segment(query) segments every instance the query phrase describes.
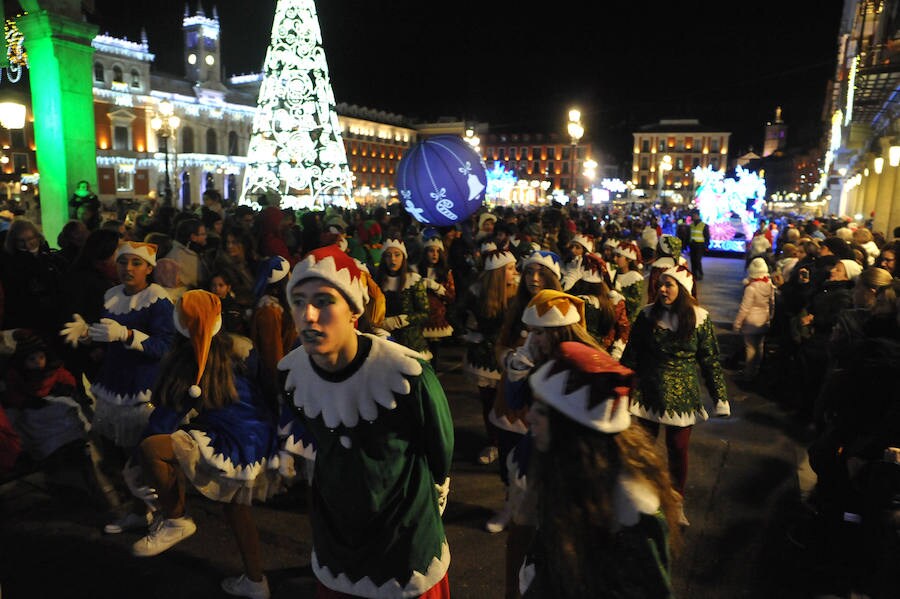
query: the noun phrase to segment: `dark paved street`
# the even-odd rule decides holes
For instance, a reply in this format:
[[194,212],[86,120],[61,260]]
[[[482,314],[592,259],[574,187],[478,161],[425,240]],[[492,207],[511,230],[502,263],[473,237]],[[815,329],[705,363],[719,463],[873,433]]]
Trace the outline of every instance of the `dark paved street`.
[[[812,575],[804,565],[811,560],[786,535],[798,515],[804,445],[792,435],[792,424],[782,406],[736,386],[728,371],[733,417],[727,420],[711,420],[696,426],[692,437],[686,511],[691,523],[673,567],[678,598],[812,597]],[[3,599],[50,597],[142,597],[153,598],[220,597],[219,579],[240,572],[240,560],[219,506],[195,495],[189,498],[189,510],[199,526],[198,534],[157,558],[139,559],[130,556],[129,547],[139,535],[106,536],[100,531],[106,516],[90,505],[60,499],[47,492],[47,481],[39,474],[0,486],[0,582]],[[474,460],[483,443],[481,416],[473,385],[460,371],[461,348],[449,348],[439,367],[455,419],[457,436],[450,502],[444,517],[453,558],[449,577],[454,598],[486,599],[503,597],[505,533],[492,535],[482,531],[484,522],[503,502],[503,490],[495,467],[476,466]],[[275,599],[310,597],[314,582],[309,568],[310,538],[303,489],[297,489],[255,509],[264,548],[264,561]],[[709,308],[718,330],[723,357],[735,350],[739,338],[729,331],[741,295],[742,259],[706,258],[700,303]]]

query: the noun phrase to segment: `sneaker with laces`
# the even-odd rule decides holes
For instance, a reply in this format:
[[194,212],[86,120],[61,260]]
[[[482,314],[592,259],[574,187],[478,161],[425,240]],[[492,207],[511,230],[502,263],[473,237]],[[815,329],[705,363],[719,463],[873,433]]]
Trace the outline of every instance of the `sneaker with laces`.
[[251,599],[270,599],[270,591],[267,579],[264,575],[260,582],[255,582],[249,579],[245,574],[235,577],[225,578],[221,583],[221,587],[225,593],[229,595],[243,597]]
[[161,518],[153,522],[148,535],[137,541],[132,548],[133,555],[140,557],[156,556],[194,534],[197,528],[193,520],[187,517],[171,519]]
[[484,465],[488,465],[494,463],[499,457],[499,449],[495,446],[486,446],[479,454],[478,459],[478,463]]
[[124,532],[146,529],[151,520],[151,516],[149,512],[143,516],[130,512],[113,522],[106,524],[103,529],[106,534],[120,534]]

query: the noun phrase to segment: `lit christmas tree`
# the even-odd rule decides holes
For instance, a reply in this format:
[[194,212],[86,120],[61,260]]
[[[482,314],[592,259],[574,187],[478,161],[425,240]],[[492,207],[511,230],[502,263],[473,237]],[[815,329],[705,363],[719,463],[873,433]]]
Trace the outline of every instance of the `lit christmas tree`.
[[314,0],[278,0],[271,38],[264,66],[264,77],[260,90],[250,143],[241,204],[255,204],[260,194],[280,196],[282,208],[323,208],[325,204],[352,205],[351,178],[331,85]]

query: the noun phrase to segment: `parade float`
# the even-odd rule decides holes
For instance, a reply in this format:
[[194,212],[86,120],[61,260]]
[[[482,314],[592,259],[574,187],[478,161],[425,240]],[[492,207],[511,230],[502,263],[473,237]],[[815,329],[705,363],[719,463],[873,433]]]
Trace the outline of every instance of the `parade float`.
[[744,253],[748,242],[758,228],[760,214],[764,208],[766,189],[764,179],[757,173],[738,166],[734,178],[726,178],[723,172],[709,167],[699,167],[693,170],[694,179],[699,185],[695,193],[694,204],[704,222],[710,227],[710,250]]

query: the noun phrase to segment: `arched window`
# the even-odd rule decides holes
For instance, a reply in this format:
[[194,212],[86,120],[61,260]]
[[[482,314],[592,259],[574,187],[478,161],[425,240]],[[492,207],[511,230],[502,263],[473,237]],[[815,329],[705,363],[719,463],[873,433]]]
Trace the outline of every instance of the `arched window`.
[[131,73],[131,88],[141,88],[140,76],[139,72],[135,69],[132,69],[130,75]]
[[228,135],[228,155],[239,155],[240,151],[237,132],[231,131]]
[[207,129],[206,136],[206,154],[218,154],[217,139],[217,135],[215,130],[210,128],[211,129]]
[[188,127],[184,127],[182,130],[182,153],[194,153],[194,133],[192,128]]
[[113,81],[120,83],[124,81],[123,72],[120,66],[117,65],[113,67]]
[[103,64],[99,62],[94,62],[94,81],[102,84],[105,80],[105,70]]

